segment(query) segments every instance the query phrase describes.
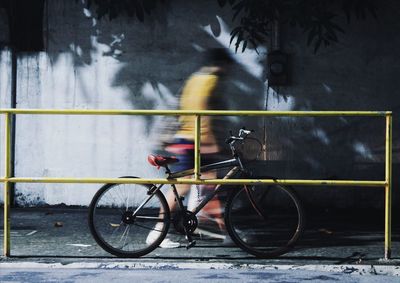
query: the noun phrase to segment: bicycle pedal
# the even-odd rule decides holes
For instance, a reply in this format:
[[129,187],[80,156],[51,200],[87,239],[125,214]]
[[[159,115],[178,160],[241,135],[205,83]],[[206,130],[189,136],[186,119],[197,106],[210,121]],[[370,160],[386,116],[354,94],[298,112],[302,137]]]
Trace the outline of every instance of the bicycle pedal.
[[195,240],[190,242],[186,245],[186,249],[189,249],[196,245],[196,241]]

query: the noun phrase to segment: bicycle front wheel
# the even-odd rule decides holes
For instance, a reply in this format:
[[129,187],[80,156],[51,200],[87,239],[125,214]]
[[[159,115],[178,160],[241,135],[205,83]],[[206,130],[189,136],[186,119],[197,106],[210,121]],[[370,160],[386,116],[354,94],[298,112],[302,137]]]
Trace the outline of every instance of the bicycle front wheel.
[[89,209],[89,225],[91,233],[96,241],[103,249],[112,254],[121,257],[140,257],[152,251],[160,244],[167,234],[170,223],[170,212],[164,196],[160,191],[153,193],[148,193],[152,185],[134,184],[106,184],[98,191],[92,200]]
[[225,215],[226,228],[233,241],[241,248],[247,252],[261,258],[270,258],[279,256],[291,250],[293,246],[298,239],[303,229],[303,209],[297,196],[291,188],[278,185],[247,185],[233,192],[228,199],[226,206]]

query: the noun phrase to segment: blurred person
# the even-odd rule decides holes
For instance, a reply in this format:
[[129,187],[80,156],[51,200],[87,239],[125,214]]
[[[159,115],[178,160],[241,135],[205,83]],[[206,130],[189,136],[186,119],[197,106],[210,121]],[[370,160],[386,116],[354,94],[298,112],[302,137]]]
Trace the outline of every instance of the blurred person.
[[[219,86],[222,78],[224,77],[234,61],[227,49],[221,48],[216,48],[205,51],[205,64],[198,71],[191,75],[184,85],[180,99],[179,110],[201,110],[222,109],[222,99]],[[172,143],[164,149],[173,154],[179,159],[178,163],[174,164],[173,171],[178,171],[190,169],[194,167],[194,156],[195,116],[180,116],[179,121],[179,128],[175,134]],[[202,116],[201,121],[201,133],[200,142],[201,164],[205,165],[216,161],[216,155],[220,152],[215,129],[216,116]],[[213,219],[217,224],[220,230],[224,230],[224,225],[221,206],[217,195],[203,209],[203,218]],[[176,209],[177,205],[173,191],[169,190],[165,195],[172,214]],[[167,238],[159,246],[163,248],[175,248],[180,246],[180,242],[175,242]],[[179,195],[184,196],[189,192],[191,185],[187,184],[176,184]],[[214,171],[202,173],[202,178],[207,179],[216,179],[218,174]],[[150,242],[159,235],[157,229],[150,232],[148,236],[148,241]],[[193,200],[189,200],[189,210],[191,205],[195,207]],[[201,189],[202,191],[210,189],[202,185]],[[200,221],[202,216],[200,211]],[[215,188],[212,184],[211,188]]]

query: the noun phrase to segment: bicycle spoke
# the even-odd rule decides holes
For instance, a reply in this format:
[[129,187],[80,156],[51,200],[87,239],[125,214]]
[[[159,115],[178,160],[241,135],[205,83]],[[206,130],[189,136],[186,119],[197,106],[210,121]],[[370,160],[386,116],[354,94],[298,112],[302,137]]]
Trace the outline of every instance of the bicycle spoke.
[[122,244],[121,248],[122,250],[124,246],[125,248],[127,237],[128,239],[130,229],[130,225],[127,225],[127,230],[123,245]]
[[157,220],[161,220],[163,219],[157,216],[137,216],[134,218],[139,219],[146,219]]
[[130,210],[129,209],[129,202],[130,194],[130,190],[127,191],[129,191],[126,201],[126,211]]
[[[112,198],[112,199],[110,203],[118,203],[116,199],[110,194],[106,194],[105,197],[108,199]],[[121,215],[125,212],[121,209],[119,207],[118,209],[121,213]]]
[[154,226],[150,227],[138,224],[139,223],[135,223],[132,225],[136,225],[135,226],[143,228],[149,230],[160,232],[164,231],[162,230],[156,229]]

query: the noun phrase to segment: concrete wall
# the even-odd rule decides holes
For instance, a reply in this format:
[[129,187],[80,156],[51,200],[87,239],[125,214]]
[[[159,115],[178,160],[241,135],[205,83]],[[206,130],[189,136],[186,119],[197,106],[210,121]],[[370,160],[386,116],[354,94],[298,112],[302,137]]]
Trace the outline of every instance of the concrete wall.
[[[228,9],[220,9],[215,1],[175,1],[142,24],[132,19],[120,18],[111,22],[107,20],[98,21],[79,4],[72,1],[48,1],[46,41],[46,52],[31,54],[20,54],[18,60],[18,108],[133,109],[165,109],[174,107],[185,79],[199,66],[201,51],[208,47],[229,46],[230,16]],[[294,32],[282,30],[282,48],[291,55],[291,86],[267,90],[264,70],[267,47],[261,47],[259,56],[253,49],[236,55],[237,64],[226,84],[225,100],[229,109],[264,109],[267,100],[267,110],[395,110],[395,129],[398,124],[396,111],[400,104],[398,96],[400,59],[398,55],[400,23],[395,22],[400,6],[389,0],[379,11],[380,19],[357,23],[347,32],[339,46],[322,50],[316,56],[305,45],[305,39]],[[154,150],[158,134],[161,117],[17,116],[16,176],[113,177],[127,175],[158,177],[157,172],[145,162],[147,154]],[[235,129],[245,124],[256,129],[262,138],[263,125],[267,130],[267,157],[270,161],[260,169],[279,177],[296,178],[383,179],[384,119],[358,118],[291,118],[245,119],[231,118],[226,129]],[[17,184],[16,201],[21,205],[60,204],[88,205],[98,185]],[[382,207],[383,192],[375,189],[348,189],[320,188],[298,188],[308,205],[318,202],[320,206],[361,207]],[[10,88],[9,51],[1,52],[0,92],[1,106],[9,104]],[[396,150],[399,135],[394,130]]]
[[[207,23],[211,22],[219,27],[224,20],[206,12],[210,8],[218,10],[218,5],[211,0],[194,6],[183,1],[169,7],[144,24],[131,19],[121,18],[110,23],[106,20],[99,22],[78,4],[70,1],[48,1],[47,52],[20,55],[18,59],[18,108],[67,108],[80,109],[84,108],[145,109],[166,109],[175,106],[179,91],[187,77],[200,66],[201,50],[210,47],[223,46],[227,44],[229,30],[221,30],[219,37],[215,37]],[[124,117],[30,116],[17,116],[16,176],[26,176],[113,177],[125,175],[135,175],[149,177],[156,177],[158,172],[146,162],[146,156],[155,149],[153,142],[158,136],[157,126],[162,117]],[[19,204],[28,205],[60,203],[82,205],[88,204],[98,185],[17,184],[16,199]],[[242,106],[245,108],[260,109],[259,101],[263,99],[262,67],[255,52],[250,51],[237,57],[239,62],[236,74],[244,78],[236,81],[236,88],[245,88],[248,95],[257,97]],[[9,95],[10,81],[3,78],[1,98],[6,99]],[[6,61],[2,59],[3,65],[9,67]],[[232,108],[239,102],[232,101]]]

